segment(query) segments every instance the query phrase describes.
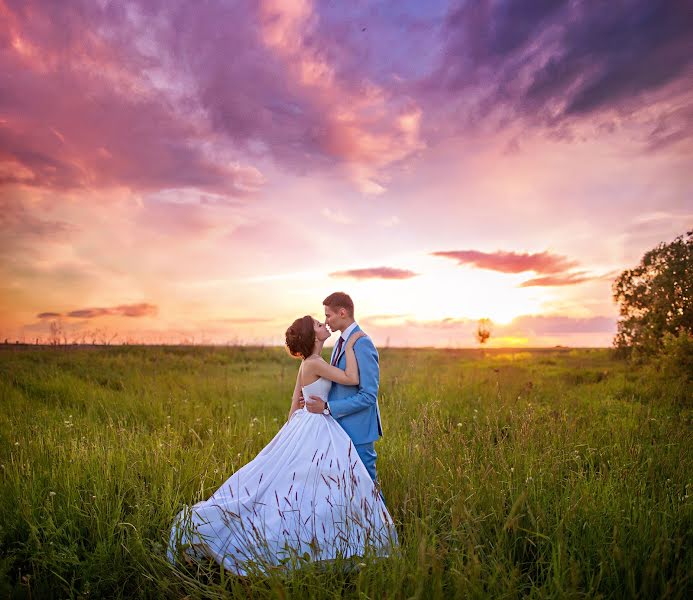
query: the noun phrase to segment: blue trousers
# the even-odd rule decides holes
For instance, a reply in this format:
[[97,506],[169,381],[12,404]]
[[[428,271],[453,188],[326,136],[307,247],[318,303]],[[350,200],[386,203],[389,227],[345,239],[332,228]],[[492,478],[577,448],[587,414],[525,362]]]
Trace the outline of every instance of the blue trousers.
[[373,442],[363,444],[355,445],[356,450],[363,463],[366,467],[373,481],[377,482],[376,467],[376,460],[377,456]]

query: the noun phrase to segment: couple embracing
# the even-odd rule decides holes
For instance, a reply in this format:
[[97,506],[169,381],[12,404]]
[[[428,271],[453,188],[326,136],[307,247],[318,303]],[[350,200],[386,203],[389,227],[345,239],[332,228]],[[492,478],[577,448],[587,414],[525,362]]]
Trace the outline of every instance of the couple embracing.
[[[181,511],[174,521],[169,540],[168,557],[173,563],[181,553],[193,558],[214,559],[226,569],[239,575],[265,571],[278,566],[294,567],[307,557],[316,562],[371,554],[385,556],[397,545],[397,534],[377,483],[375,442],[382,434],[378,403],[379,369],[377,349],[354,320],[354,305],[348,294],[337,292],[324,299],[325,322],[306,316],[298,319],[286,330],[286,346],[291,355],[301,359],[287,423],[255,458],[236,472],[208,499]],[[321,356],[324,342],[337,330],[341,332],[328,363]]]

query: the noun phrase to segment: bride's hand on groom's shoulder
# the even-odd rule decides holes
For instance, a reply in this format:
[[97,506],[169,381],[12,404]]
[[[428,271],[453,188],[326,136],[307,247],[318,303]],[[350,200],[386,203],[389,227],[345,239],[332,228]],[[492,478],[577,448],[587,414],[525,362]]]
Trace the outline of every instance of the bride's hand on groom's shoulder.
[[366,333],[362,331],[360,331],[353,333],[349,338],[349,339],[347,343],[348,346],[353,346],[357,340],[361,338],[366,336]]

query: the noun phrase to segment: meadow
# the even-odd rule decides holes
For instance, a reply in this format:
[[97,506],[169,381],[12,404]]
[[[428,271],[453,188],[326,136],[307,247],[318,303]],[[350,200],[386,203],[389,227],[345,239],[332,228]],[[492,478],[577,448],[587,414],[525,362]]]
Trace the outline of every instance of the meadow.
[[368,560],[352,571],[308,562],[300,571],[273,573],[266,577],[234,578],[210,564],[173,568],[163,558],[171,519],[185,505],[207,497],[233,472],[256,455],[286,421],[298,363],[279,348],[131,347],[0,349],[0,598],[76,597],[221,598],[683,598],[691,596],[693,512],[693,407],[687,385],[619,360],[608,349],[486,350],[381,349],[380,407],[386,434],[377,445],[379,477],[401,541],[400,552],[388,559]]

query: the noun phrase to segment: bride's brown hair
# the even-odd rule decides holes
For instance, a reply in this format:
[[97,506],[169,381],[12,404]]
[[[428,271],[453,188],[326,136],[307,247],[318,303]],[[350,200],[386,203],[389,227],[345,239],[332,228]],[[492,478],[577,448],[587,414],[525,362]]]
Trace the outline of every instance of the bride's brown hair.
[[312,354],[314,347],[316,338],[314,328],[314,322],[312,316],[306,315],[306,316],[296,319],[286,331],[286,346],[289,352],[292,356],[305,359]]

